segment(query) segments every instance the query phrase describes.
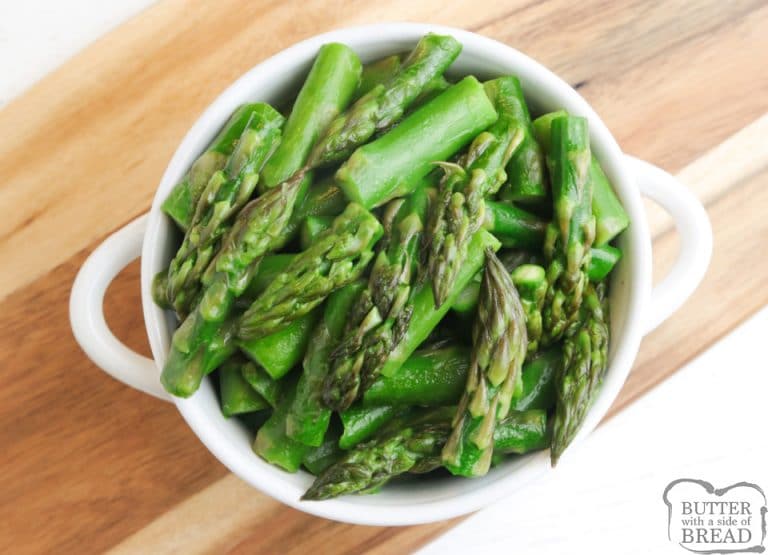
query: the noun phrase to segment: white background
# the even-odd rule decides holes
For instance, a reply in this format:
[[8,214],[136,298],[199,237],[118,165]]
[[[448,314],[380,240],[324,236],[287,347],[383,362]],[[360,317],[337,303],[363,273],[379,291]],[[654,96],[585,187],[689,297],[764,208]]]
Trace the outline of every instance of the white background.
[[[564,457],[557,469],[511,498],[479,512],[422,550],[423,555],[506,553],[522,554],[640,554],[687,553],[667,541],[666,510],[661,495],[668,482],[681,476],[708,480],[717,488],[739,481],[751,481],[768,488],[768,440],[765,432],[768,371],[764,347],[768,333],[768,309],[764,309],[721,342],[602,427]],[[103,33],[150,5],[154,0],[0,0],[0,107]]]

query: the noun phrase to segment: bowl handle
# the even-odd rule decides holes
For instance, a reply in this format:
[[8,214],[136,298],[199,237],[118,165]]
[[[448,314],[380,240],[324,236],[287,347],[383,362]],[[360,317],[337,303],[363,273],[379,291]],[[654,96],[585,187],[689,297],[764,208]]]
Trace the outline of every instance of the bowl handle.
[[147,222],[146,214],[131,222],[110,236],[93,251],[78,272],[71,291],[69,308],[71,325],[77,342],[93,362],[108,374],[132,387],[166,401],[170,401],[170,397],[163,389],[159,381],[157,368],[153,360],[138,354],[127,347],[116,338],[108,327],[103,314],[103,300],[106,289],[117,274],[132,261],[139,257]]
[[667,172],[647,162],[631,156],[626,157],[633,168],[641,194],[651,198],[671,215],[680,238],[680,247],[678,257],[670,271],[652,291],[644,327],[644,333],[648,334],[666,320],[690,297],[702,280],[710,261],[712,250],[712,231],[710,221],[702,204],[688,188]]

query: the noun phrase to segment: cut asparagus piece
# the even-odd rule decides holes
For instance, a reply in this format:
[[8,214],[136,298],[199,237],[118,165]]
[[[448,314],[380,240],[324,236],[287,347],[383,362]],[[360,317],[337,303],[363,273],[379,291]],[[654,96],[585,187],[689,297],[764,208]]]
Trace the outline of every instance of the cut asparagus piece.
[[327,230],[306,250],[296,256],[286,269],[273,280],[263,293],[259,295],[240,319],[238,334],[241,340],[247,341],[273,333],[317,306],[332,292],[358,279],[374,255],[372,250],[382,233],[382,226],[374,216],[359,205],[352,203],[335,219],[331,228]]
[[330,366],[330,354],[340,339],[349,310],[364,287],[363,281],[350,284],[330,295],[326,304],[323,317],[312,332],[310,344],[303,361],[303,371],[298,383],[296,395],[289,411],[286,422],[286,430],[289,437],[311,446],[320,446],[330,423],[331,410],[322,403],[322,385]]
[[193,164],[189,171],[173,189],[161,206],[162,210],[172,218],[182,230],[186,232],[194,214],[199,198],[208,182],[215,172],[224,168],[228,157],[234,149],[237,141],[248,124],[259,104],[244,104],[235,111],[206,150]]
[[320,137],[324,134],[335,117],[344,110],[351,100],[358,86],[362,67],[359,58],[352,49],[345,45],[337,43],[330,43],[322,46],[312,67],[297,97],[285,126],[283,142],[264,168],[262,174],[264,188],[272,188],[289,179],[306,164],[311,150]]
[[286,419],[296,391],[296,383],[294,379],[285,385],[283,397],[280,401],[270,417],[258,431],[253,446],[254,452],[268,462],[277,466],[289,472],[296,472],[299,468],[305,455],[308,451],[309,447],[288,437],[286,433]]
[[510,275],[491,250],[486,253],[486,263],[473,333],[473,345],[472,356],[464,393],[454,416],[451,434],[442,451],[442,463],[452,474],[466,476],[482,476],[488,472],[493,452],[493,436],[496,422],[506,417],[511,405],[513,395],[521,377],[521,368],[526,355],[527,339],[524,310]]
[[481,84],[473,77],[466,77],[414,112],[393,129],[372,142],[357,149],[336,173],[336,181],[349,199],[370,208],[380,205],[397,196],[403,196],[411,192],[433,167],[434,161],[448,159],[496,119],[496,113]]
[[219,370],[221,405],[222,413],[227,417],[240,414],[258,411],[269,407],[268,403],[255,391],[243,377],[241,373],[242,360],[232,359]]
[[379,407],[371,407],[353,406],[346,410],[339,413],[343,426],[343,432],[338,445],[343,449],[349,449],[369,438],[390,421],[403,410],[399,407],[386,405]]
[[360,83],[355,96],[359,98],[367,94],[376,86],[386,83],[391,77],[395,75],[400,68],[401,64],[401,59],[400,55],[392,55],[370,63],[363,66]]
[[585,420],[587,412],[596,397],[601,385],[608,363],[607,353],[609,336],[607,304],[605,302],[605,283],[595,286],[588,284],[585,293],[580,327],[574,334],[565,338],[563,348],[563,367],[556,384],[557,400],[554,421],[551,454],[552,466],[556,465],[564,450],[571,444]]
[[274,379],[262,368],[252,361],[245,361],[241,368],[241,373],[243,377],[254,390],[273,408],[277,406],[282,394],[282,383]]
[[410,299],[416,277],[421,233],[427,208],[428,198],[425,189],[419,189],[406,199],[395,199],[388,204],[383,214],[384,236],[370,274],[367,287],[359,297],[354,305],[340,344],[332,356],[331,370],[325,381],[323,399],[328,406],[336,410],[345,410],[357,398],[361,384],[364,390],[377,376],[388,355],[399,343],[408,327],[412,313]]
[[484,222],[486,209],[484,197],[497,191],[506,178],[505,165],[522,142],[525,133],[514,118],[514,91],[517,80],[513,77],[502,77],[486,84],[486,90],[498,114],[498,120],[488,130],[476,136],[465,154],[455,163],[441,163],[444,175],[440,182],[437,198],[431,207],[428,227],[425,236],[427,259],[426,271],[433,285],[433,292],[438,306],[445,302],[459,269],[463,265],[469,240]]

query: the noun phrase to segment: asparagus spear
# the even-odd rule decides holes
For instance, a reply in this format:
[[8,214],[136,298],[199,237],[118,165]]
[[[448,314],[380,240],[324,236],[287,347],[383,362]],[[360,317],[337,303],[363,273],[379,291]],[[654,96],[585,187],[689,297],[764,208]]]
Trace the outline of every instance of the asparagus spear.
[[537,352],[543,331],[542,311],[548,287],[545,269],[539,265],[531,264],[523,264],[515,269],[511,274],[512,280],[519,294],[521,303],[524,311],[528,342],[526,356],[530,357]]
[[504,200],[531,203],[539,203],[546,199],[547,193],[544,168],[545,164],[544,155],[541,147],[534,137],[531,119],[524,97],[521,85],[517,79],[513,78],[509,103],[510,114],[524,134],[522,142],[507,164],[506,171],[508,180],[500,192],[500,198]]
[[310,156],[308,165],[313,168],[328,165],[345,159],[358,147],[366,142],[378,130],[385,129],[398,121],[408,107],[421,92],[425,85],[436,76],[442,74],[458,55],[461,49],[460,43],[451,37],[432,34],[426,34],[417,44],[396,73],[384,83],[376,86],[361,98],[348,110],[333,121],[324,137],[316,144]]
[[588,270],[588,276],[591,281],[596,283],[604,280],[610,273],[621,258],[622,252],[619,248],[608,245],[604,245],[599,247],[595,247],[591,249],[590,264]]
[[551,131],[552,190],[554,205],[554,217],[547,230],[544,251],[549,263],[547,270],[548,288],[543,313],[543,344],[550,344],[561,339],[568,327],[577,319],[585,286],[588,282],[587,271],[590,260],[590,248],[594,240],[595,222],[591,208],[592,195],[591,180],[589,176],[590,152],[587,119],[578,117],[564,116],[552,120]]
[[268,403],[270,407],[276,408],[279,401],[283,393],[282,382],[275,380],[261,367],[251,361],[244,361],[240,368],[242,376],[251,387],[255,391]]
[[365,95],[378,85],[386,83],[389,79],[395,75],[400,68],[401,64],[401,56],[396,54],[372,62],[363,66],[360,82],[355,96],[359,98]]
[[248,201],[259,179],[259,172],[280,141],[281,129],[284,118],[268,104],[256,104],[251,113],[251,117],[224,169],[214,173],[200,196],[182,244],[170,264],[167,276],[167,298],[179,314],[187,314],[199,292],[201,276],[215,254],[219,239],[227,229],[228,220]]
[[224,168],[228,157],[232,152],[238,139],[252,118],[254,111],[258,110],[259,104],[244,104],[235,111],[205,152],[195,161],[189,171],[173,189],[161,206],[162,210],[172,218],[184,232],[188,229],[200,196],[211,178],[215,172]]
[[305,455],[309,451],[309,447],[288,437],[286,431],[286,419],[296,391],[296,381],[288,377],[288,381],[284,386],[281,398],[270,417],[257,432],[253,445],[254,452],[268,462],[278,466],[289,472],[296,472],[299,468]]
[[333,222],[333,217],[327,216],[308,216],[304,221],[301,227],[300,236],[300,244],[302,249],[308,249],[311,245],[321,233],[330,228]]
[[[607,244],[627,227],[630,221],[627,214],[616,195],[609,181],[597,159],[592,154],[589,170],[593,190],[592,201],[592,212],[596,219],[595,246],[603,246]],[[551,136],[551,125],[554,120],[568,114],[564,109],[542,115],[533,122],[534,132],[537,140],[546,153],[550,150]]]
[[338,445],[343,449],[350,449],[373,435],[403,411],[402,407],[387,405],[376,407],[364,407],[355,405],[339,413],[343,426],[343,432]]
[[605,301],[605,284],[601,283],[595,286],[588,284],[585,293],[580,327],[573,335],[565,338],[563,348],[563,368],[556,382],[557,400],[554,422],[551,454],[552,466],[556,465],[563,452],[573,440],[584,421],[587,411],[597,394],[607,367],[607,352],[609,335],[607,305]]
[[357,149],[339,169],[335,176],[337,182],[349,199],[370,208],[383,204],[394,197],[406,195],[415,188],[423,177],[433,169],[435,160],[443,160],[453,155],[476,135],[496,119],[496,113],[482,86],[475,78],[470,76],[457,83],[408,116],[398,125],[377,139]]
[[484,197],[497,191],[506,178],[504,167],[525,136],[513,117],[514,113],[511,108],[516,80],[512,77],[503,77],[487,83],[485,88],[500,116],[494,125],[474,139],[467,152],[457,163],[441,163],[444,174],[439,186],[438,198],[431,208],[428,228],[425,237],[427,245],[427,274],[432,281],[435,299],[438,306],[444,303],[466,256],[467,245],[471,237],[482,225],[485,215]]
[[343,410],[349,407],[357,397],[360,386],[367,387],[378,374],[389,353],[398,345],[409,325],[412,309],[409,303],[417,267],[418,250],[427,204],[427,192],[421,188],[407,199],[395,199],[388,204],[382,217],[385,232],[381,247],[371,270],[367,287],[359,297],[351,313],[358,316],[350,319],[340,344],[332,356],[331,370],[326,379],[323,398],[328,406],[336,410]]
[[543,243],[547,224],[545,220],[510,203],[485,200],[485,206],[483,227],[495,235],[500,241],[504,247],[539,249]]
[[377,219],[358,204],[352,203],[335,219],[332,227],[324,232],[310,248],[297,255],[287,268],[272,281],[264,292],[253,302],[240,319],[238,334],[241,340],[247,341],[272,333],[316,307],[332,292],[358,279],[373,256],[372,248],[381,236],[382,228]]
[[359,83],[361,71],[361,62],[353,50],[344,44],[330,43],[322,46],[312,67],[297,97],[285,126],[283,141],[262,171],[264,188],[272,188],[289,179],[304,166],[313,147],[334,119],[348,104],[352,98]]
[[243,377],[241,373],[241,366],[243,361],[236,359],[231,359],[219,370],[220,384],[221,409],[224,416],[229,417],[233,415],[252,412],[269,407],[267,403],[249,384]]
[[303,359],[303,370],[297,386],[296,395],[289,410],[286,421],[286,432],[289,437],[310,446],[319,446],[322,442],[329,425],[331,412],[322,402],[321,395],[323,382],[330,366],[330,354],[340,339],[349,310],[364,287],[363,281],[359,281],[348,285],[330,295],[326,304],[323,317],[312,332],[309,347]]
[[[440,408],[427,411],[415,411],[393,421],[371,441],[359,445],[344,455],[320,474],[301,499],[306,500],[323,500],[347,494],[372,492],[377,490],[391,479],[406,472],[419,473],[429,472],[440,465],[440,453],[451,431],[450,424],[451,408]],[[521,454],[546,447],[548,440],[545,411],[537,410],[522,412],[512,412],[497,424],[493,437],[494,448],[500,453],[510,453]]]
[[316,476],[338,461],[343,456],[344,452],[339,446],[340,433],[336,427],[331,427],[320,445],[316,447],[308,449],[302,460],[302,465],[311,473]]
[[473,332],[473,344],[472,357],[464,394],[460,402],[452,423],[452,432],[442,451],[442,462],[452,474],[467,476],[481,476],[488,472],[493,450],[493,435],[497,420],[503,419],[508,413],[526,352],[527,338],[524,310],[509,274],[492,251],[488,251],[477,315]]

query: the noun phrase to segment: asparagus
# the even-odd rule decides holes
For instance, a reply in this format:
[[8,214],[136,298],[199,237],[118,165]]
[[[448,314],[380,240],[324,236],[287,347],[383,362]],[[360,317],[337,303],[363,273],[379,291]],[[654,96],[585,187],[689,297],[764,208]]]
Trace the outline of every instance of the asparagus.
[[562,364],[562,354],[560,348],[554,348],[540,352],[524,364],[522,374],[523,385],[521,394],[513,399],[512,410],[517,411],[524,411],[532,409],[548,410],[554,407],[556,395],[555,390],[555,380],[560,371]]
[[369,438],[398,415],[403,412],[402,408],[391,405],[385,405],[377,407],[365,407],[354,405],[346,410],[339,413],[343,426],[343,432],[338,445],[343,449],[349,449]]
[[[593,190],[592,201],[592,212],[596,219],[595,246],[603,246],[607,244],[627,227],[630,221],[627,214],[616,195],[598,160],[592,154],[589,170]],[[550,150],[551,136],[551,125],[554,120],[568,114],[564,109],[542,115],[533,122],[534,132],[539,143],[546,152]]]
[[296,197],[283,195],[285,185],[269,191],[246,205],[238,215],[220,250],[203,275],[203,291],[201,300],[174,334],[169,355],[161,375],[161,382],[169,393],[182,397],[188,397],[198,389],[205,372],[205,363],[213,349],[212,340],[228,320],[233,308],[235,299],[243,294],[256,271],[262,256],[274,248],[280,239],[279,233],[290,212],[286,204],[294,201]]
[[331,370],[326,378],[323,397],[326,405],[336,410],[345,410],[357,397],[361,383],[364,390],[378,374],[389,353],[398,345],[408,327],[413,308],[409,303],[416,271],[420,238],[427,205],[427,192],[421,188],[407,199],[395,199],[387,205],[382,218],[385,230],[383,241],[370,273],[367,287],[359,297],[350,313],[356,316],[349,319],[342,341],[332,356]]
[[188,229],[200,196],[211,178],[215,172],[224,168],[228,157],[232,152],[238,139],[258,109],[259,104],[244,104],[235,111],[205,152],[193,163],[191,168],[183,178],[172,190],[161,206],[162,210],[172,218],[184,232]]
[[545,166],[544,154],[541,147],[534,137],[531,119],[524,97],[521,85],[517,79],[513,78],[514,80],[510,88],[509,109],[511,116],[524,135],[521,144],[509,161],[506,168],[508,180],[500,192],[500,196],[503,200],[530,203],[539,203],[546,199],[547,189],[544,170]]
[[328,432],[321,445],[307,450],[302,460],[302,465],[311,473],[316,476],[338,461],[343,456],[344,452],[339,446],[340,432],[333,426]]
[[432,281],[435,299],[438,306],[444,303],[466,256],[467,245],[471,237],[482,225],[485,215],[485,196],[496,192],[506,178],[504,167],[523,139],[523,132],[514,119],[511,107],[514,96],[513,90],[516,79],[512,77],[502,77],[486,84],[486,90],[500,116],[495,124],[473,140],[468,150],[458,163],[441,163],[444,174],[439,186],[438,198],[431,208],[428,228],[425,237],[427,245],[427,274]]
[[495,235],[505,248],[522,248],[539,249],[543,243],[547,224],[545,220],[510,203],[485,200],[485,206],[483,227]]
[[310,217],[334,217],[341,213],[348,203],[344,194],[331,178],[324,180],[312,185],[296,206],[290,218],[281,233],[283,237],[282,244],[288,243],[297,233],[306,219]]
[[378,206],[397,196],[404,196],[413,190],[424,176],[433,169],[435,160],[444,160],[454,154],[496,119],[496,113],[481,84],[473,77],[466,77],[408,116],[398,125],[377,139],[357,149],[335,174],[336,181],[349,199],[370,208]]
[[587,412],[598,392],[607,367],[607,352],[609,335],[607,305],[605,301],[605,284],[601,283],[595,286],[590,283],[585,290],[581,324],[578,330],[571,336],[565,338],[563,348],[563,368],[556,382],[557,401],[554,421],[551,454],[552,466],[556,465],[563,452],[573,440],[584,421]]
[[301,361],[309,343],[313,328],[320,317],[320,312],[316,309],[291,322],[284,327],[269,335],[260,337],[247,341],[240,341],[238,346],[247,357],[257,363],[274,379],[278,379],[284,376]]
[[461,346],[449,346],[447,347],[428,348],[417,351],[390,377],[381,376],[371,384],[364,394],[362,401],[364,407],[389,405],[404,406],[433,406],[456,405],[465,386],[469,364],[469,354],[466,348]]
[[284,271],[278,275],[256,299],[240,319],[238,334],[241,340],[247,341],[270,334],[310,311],[321,303],[329,294],[359,278],[373,256],[372,248],[381,236],[382,228],[377,219],[358,204],[352,203],[335,219],[332,227],[320,235],[310,248],[297,255]]
[[363,66],[360,82],[355,96],[359,98],[367,94],[375,87],[385,83],[397,73],[400,68],[402,59],[400,55],[392,55],[372,62]]
[[620,259],[622,255],[622,251],[618,248],[608,245],[604,245],[599,247],[596,247],[591,250],[590,263],[588,270],[588,276],[591,282],[597,283],[604,280],[613,269]]
[[186,314],[200,291],[200,277],[215,254],[219,239],[227,229],[228,220],[248,201],[259,179],[259,172],[280,141],[284,118],[268,104],[256,104],[251,112],[251,117],[224,169],[215,172],[200,196],[182,244],[170,264],[167,275],[167,298],[179,314]]
[[588,282],[587,271],[590,260],[590,248],[594,240],[595,222],[591,208],[592,192],[589,174],[590,152],[587,119],[578,117],[564,116],[552,120],[551,131],[552,190],[554,205],[554,217],[547,230],[544,251],[548,260],[547,275],[548,286],[543,313],[543,345],[551,344],[561,339],[571,324],[577,319],[585,286]]
[[321,395],[323,382],[330,366],[330,354],[340,339],[349,310],[364,287],[363,281],[359,281],[348,285],[330,295],[325,306],[323,317],[312,332],[309,347],[303,359],[303,370],[297,386],[297,391],[286,420],[286,432],[289,437],[310,446],[319,446],[322,442],[329,425],[331,412],[322,402]]
[[497,420],[503,419],[509,411],[514,391],[518,385],[522,364],[526,354],[527,336],[524,310],[509,274],[493,252],[489,250],[486,254],[486,264],[473,334],[473,350],[465,390],[454,417],[451,434],[442,451],[442,462],[452,474],[467,476],[483,476],[490,466],[493,449],[493,435]]
[[296,472],[299,468],[304,457],[310,448],[302,443],[293,440],[286,434],[286,421],[289,410],[296,392],[296,380],[289,379],[282,390],[282,397],[269,418],[257,432],[253,445],[254,452],[268,462],[278,466],[289,472]]
[[333,217],[325,216],[308,216],[304,221],[301,227],[300,238],[300,244],[302,249],[308,249],[311,245],[321,233],[330,228],[333,222]]
[[352,98],[359,83],[361,71],[361,62],[352,49],[345,45],[337,43],[330,43],[322,46],[312,67],[297,97],[285,126],[283,141],[262,171],[264,188],[272,188],[289,179],[304,166],[313,147],[334,119],[348,104]]
[[241,366],[243,361],[236,359],[231,359],[219,370],[220,384],[221,409],[224,416],[229,417],[233,415],[257,411],[268,407],[267,403],[249,384],[243,377],[241,373]]
[[524,311],[528,342],[527,347],[527,356],[532,356],[538,349],[543,332],[543,322],[542,311],[548,287],[545,269],[539,265],[531,264],[523,264],[515,269],[511,274],[512,280],[519,294],[521,303]]
[[279,401],[283,393],[282,382],[275,380],[261,367],[251,361],[245,361],[241,366],[240,370],[243,378],[272,408],[276,408]]
[[[353,493],[369,493],[377,490],[391,479],[406,472],[417,473],[428,472],[440,466],[440,453],[451,431],[450,422],[451,408],[440,408],[427,411],[415,411],[393,421],[371,441],[358,445],[321,473],[303,496],[302,500],[322,500]],[[521,454],[546,447],[548,440],[545,411],[537,410],[522,412],[512,412],[497,424],[493,437],[494,447],[498,453],[510,453]]]
[[333,121],[324,137],[316,144],[310,156],[308,165],[313,168],[328,165],[346,159],[356,148],[365,143],[378,130],[385,129],[398,121],[408,107],[435,76],[442,74],[458,55],[461,49],[460,43],[451,37],[432,34],[426,34],[418,43],[399,69],[385,82],[374,87],[366,94],[354,103],[352,107]]

